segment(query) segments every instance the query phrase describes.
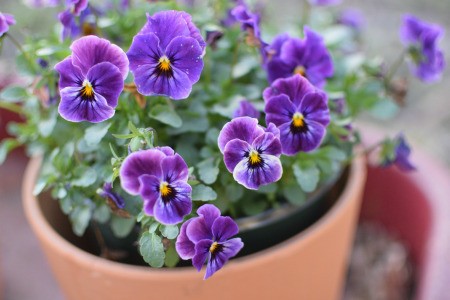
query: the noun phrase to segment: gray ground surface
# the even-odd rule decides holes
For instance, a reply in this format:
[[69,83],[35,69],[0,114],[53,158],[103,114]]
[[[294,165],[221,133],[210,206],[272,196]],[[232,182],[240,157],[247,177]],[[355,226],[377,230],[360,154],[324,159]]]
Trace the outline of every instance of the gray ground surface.
[[[0,273],[3,278],[4,298],[8,300],[25,299],[62,299],[61,295],[36,240],[24,218],[21,205],[20,192],[20,184],[24,162],[14,158],[0,168]],[[448,68],[441,83],[431,86],[427,86],[414,79],[410,81],[410,89],[407,100],[408,105],[396,119],[388,122],[377,122],[378,125],[394,132],[400,130],[404,131],[412,142],[450,165],[450,137],[449,133],[450,123],[450,73]],[[367,34],[363,35],[368,44],[367,48],[370,54],[380,53],[392,61],[397,55],[400,44],[398,40],[398,29],[403,12],[410,12],[426,20],[442,24],[447,29],[447,35],[441,44],[446,54],[447,61],[450,61],[450,0],[369,0],[359,1],[344,0],[344,5],[360,8],[367,18]],[[29,28],[37,28],[42,30],[55,14],[54,12],[44,14],[40,11],[25,10],[18,0],[0,0],[0,11],[15,13],[19,12],[28,16],[27,20]],[[301,15],[301,1],[283,1],[268,1],[270,6],[279,13],[274,14],[280,25]],[[0,72],[4,74],[10,70],[11,60],[7,58],[13,51],[5,46],[5,51],[0,58]],[[401,70],[406,73],[407,69]]]

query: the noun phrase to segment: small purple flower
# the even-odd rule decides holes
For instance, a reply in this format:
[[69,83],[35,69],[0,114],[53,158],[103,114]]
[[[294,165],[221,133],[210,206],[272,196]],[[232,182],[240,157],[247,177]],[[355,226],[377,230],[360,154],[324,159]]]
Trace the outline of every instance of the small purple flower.
[[29,7],[34,8],[53,7],[57,6],[59,5],[61,1],[59,0],[24,0],[23,3]]
[[4,34],[9,30],[9,26],[14,25],[16,22],[14,16],[10,14],[0,12],[0,38]]
[[270,58],[267,64],[268,78],[270,84],[279,78],[286,78],[295,74],[299,74],[306,78],[314,85],[320,88],[324,86],[327,77],[331,77],[334,72],[331,56],[327,49],[321,36],[307,27],[304,28],[305,37],[303,40],[296,38],[290,38],[287,34],[283,34],[275,38],[274,42],[267,48]]
[[445,61],[443,53],[441,49],[439,49],[437,44],[444,34],[444,29],[436,24],[427,23],[411,15],[406,15],[403,20],[403,24],[400,30],[400,34],[401,40],[406,47],[408,47],[408,51],[412,60],[411,69],[412,73],[424,82],[431,82],[440,80],[445,66]]
[[95,16],[91,12],[90,8],[88,7],[80,11],[79,15],[74,14],[72,10],[68,9],[58,14],[58,18],[63,26],[61,33],[61,40],[64,40],[68,38],[74,39],[82,35],[87,35],[92,34],[95,30]]
[[331,6],[340,4],[343,1],[341,0],[308,0],[311,5],[318,6]]
[[191,194],[192,190],[191,186],[187,183],[189,171],[185,162],[179,154],[175,154],[173,150],[169,147],[162,147],[139,151],[131,153],[124,161],[120,170],[120,176],[122,188],[131,195],[140,195],[144,202],[144,209],[145,213],[151,216],[163,224],[176,224],[182,221],[184,217],[191,212],[192,206]]
[[217,43],[223,36],[223,32],[218,30],[207,30],[206,33],[206,44],[212,48],[214,51],[217,47]]
[[278,136],[271,131],[275,128],[270,126],[270,130],[265,131],[264,128],[258,125],[258,120],[250,117],[239,117],[225,124],[220,133],[218,139],[218,145],[220,150],[224,155],[224,162],[228,170],[232,173],[235,180],[244,186],[249,189],[257,189],[262,185],[266,185],[278,181],[282,175],[282,166],[279,157],[281,154],[281,144]]
[[115,204],[116,208],[123,209],[125,206],[125,202],[123,198],[118,194],[113,191],[112,187],[112,183],[108,182],[106,182],[103,186],[103,187],[100,193],[98,194],[102,197],[111,200]]
[[365,23],[365,19],[361,11],[357,9],[354,9],[350,8],[345,10],[339,15],[338,21],[339,23],[350,27],[356,30],[360,30],[364,27]]
[[181,228],[176,244],[176,250],[180,257],[185,260],[190,259],[199,272],[206,261],[207,261],[206,273],[204,279],[208,278],[223,267],[226,262],[240,251],[244,245],[240,238],[231,238],[239,232],[237,224],[229,217],[220,216],[220,210],[213,205],[209,204],[205,204],[197,210],[198,217],[193,218],[184,223]]
[[192,85],[199,80],[203,67],[202,55],[206,45],[197,27],[192,23],[190,15],[184,12],[176,11],[163,11],[148,17],[148,21],[141,30],[134,38],[130,48],[127,54],[130,61],[130,69],[134,76],[138,91],[144,95],[165,95],[175,100],[184,99],[188,97],[192,89]]
[[400,170],[405,171],[412,171],[416,170],[416,167],[411,163],[409,159],[411,152],[410,146],[408,144],[403,134],[399,134],[394,140],[395,146],[395,156],[393,160],[391,161],[385,161],[383,166],[396,165]]
[[252,103],[246,100],[241,100],[239,104],[239,108],[235,110],[233,114],[233,118],[241,117],[246,116],[253,118],[259,119],[260,115],[260,112],[254,107]]
[[329,110],[327,104],[327,95],[323,92],[317,89],[303,77],[299,75],[296,75],[286,79],[279,79],[274,82],[271,87],[265,89],[263,95],[266,102],[265,113],[266,111],[266,123],[272,123],[276,125],[280,131],[280,138],[282,146],[282,153],[288,155],[294,155],[301,151],[308,152],[317,148],[320,144],[326,132],[326,127],[330,121]]
[[126,55],[122,49],[106,40],[93,36],[87,36],[74,41],[71,46],[72,55],[68,57],[56,65],[55,68],[60,74],[59,85],[61,100],[59,107],[59,112],[62,117],[68,121],[77,122],[86,121],[94,123],[101,122],[112,117],[114,115],[118,100],[124,85],[124,80],[128,73],[128,61]]
[[82,11],[85,10],[88,6],[88,0],[66,0],[66,6],[74,15],[79,16]]

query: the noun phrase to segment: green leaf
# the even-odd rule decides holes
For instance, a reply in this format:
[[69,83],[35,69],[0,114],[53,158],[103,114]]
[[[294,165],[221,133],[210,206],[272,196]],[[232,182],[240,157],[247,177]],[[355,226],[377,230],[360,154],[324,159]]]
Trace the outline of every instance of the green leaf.
[[75,234],[79,236],[83,235],[89,223],[91,216],[91,210],[89,206],[77,206],[71,211],[70,215],[70,219],[72,224],[72,228]]
[[170,267],[175,267],[178,263],[180,259],[180,258],[172,242],[170,246],[167,250],[165,254],[165,266]]
[[240,185],[236,183],[231,183],[227,185],[226,184],[225,191],[226,199],[232,202],[235,202],[239,200],[243,196],[244,192],[244,188]]
[[258,66],[259,66],[259,62],[257,58],[253,56],[247,56],[243,58],[233,67],[232,73],[232,77],[234,78],[238,78],[243,76],[247,74],[254,68]]
[[155,233],[158,228],[159,228],[160,224],[161,223],[155,222],[153,223],[149,226],[148,232],[151,233]]
[[178,226],[174,225],[163,225],[160,227],[160,231],[163,236],[169,239],[175,239],[178,235],[179,231]]
[[47,184],[47,182],[46,178],[41,178],[43,177],[39,178],[33,190],[33,195],[36,196],[40,194],[43,191]]
[[306,196],[304,192],[296,182],[291,182],[290,184],[284,185],[283,184],[283,189],[282,191],[285,198],[291,203],[295,205],[299,205],[305,202],[306,198]]
[[15,148],[19,146],[20,144],[17,140],[9,138],[2,140],[0,144],[0,165],[6,160],[7,154]]
[[375,117],[381,120],[388,120],[396,116],[399,111],[399,106],[392,100],[387,99],[383,99],[379,101],[371,108],[370,113]]
[[67,196],[66,197],[60,198],[59,201],[60,207],[64,214],[68,214],[72,211],[73,207],[71,198]]
[[109,220],[111,215],[110,208],[106,205],[99,205],[95,210],[93,214],[93,219],[94,219],[98,222],[104,224],[102,223],[106,223]]
[[76,177],[71,182],[72,185],[82,187],[86,187],[91,185],[96,181],[97,177],[97,175],[95,169],[85,166],[78,166],[74,171],[74,173]]
[[46,119],[41,120],[38,124],[38,129],[40,134],[44,137],[48,137],[52,133],[54,128],[56,124],[57,119],[57,115],[56,111],[54,111],[49,115],[50,116]]
[[199,175],[200,179],[206,184],[210,184],[214,183],[217,179],[219,172],[219,164],[220,160],[212,158],[209,158],[197,164],[197,168]]
[[160,237],[154,233],[145,232],[141,237],[139,241],[140,251],[143,258],[150,266],[155,267],[161,267],[164,265],[165,257],[164,248]]
[[155,119],[163,123],[171,126],[177,128],[181,127],[183,123],[181,118],[180,117],[175,111],[173,108],[167,105],[159,104],[157,104],[150,110],[149,115],[150,117]]
[[263,201],[258,201],[261,199],[256,199],[252,198],[254,199],[248,199],[244,200],[244,204],[243,202],[242,208],[245,214],[250,215],[255,215],[260,213],[267,209],[267,202]]
[[1,99],[7,102],[20,102],[28,98],[28,94],[25,88],[20,86],[10,86],[6,88],[0,93],[0,99]]
[[89,146],[93,146],[98,144],[103,138],[107,133],[109,128],[112,124],[113,123],[108,123],[104,122],[91,126],[85,130],[84,139],[87,145]]
[[113,215],[111,219],[111,229],[115,236],[119,238],[123,238],[129,235],[133,228],[136,223],[136,222],[134,218],[123,218]]
[[192,189],[192,200],[203,201],[209,201],[214,200],[218,197],[217,196],[216,192],[210,187],[202,184],[198,184],[200,185],[193,186]]
[[303,160],[305,161],[299,161],[293,165],[293,169],[295,177],[298,183],[302,189],[306,192],[311,192],[315,190],[318,183],[319,182],[320,172],[316,165],[313,161]]

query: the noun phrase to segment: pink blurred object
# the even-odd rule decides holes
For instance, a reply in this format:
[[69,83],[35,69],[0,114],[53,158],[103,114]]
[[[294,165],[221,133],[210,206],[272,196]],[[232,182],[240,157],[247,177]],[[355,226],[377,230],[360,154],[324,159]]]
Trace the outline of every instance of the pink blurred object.
[[[450,276],[450,172],[439,162],[422,152],[412,145],[412,161],[419,170],[405,174],[394,167],[384,168],[369,168],[368,175],[360,217],[360,221],[367,221],[379,224],[403,242],[409,249],[415,268],[416,281],[415,294],[415,299],[421,300],[436,299],[449,299],[448,285]],[[369,140],[378,135],[368,129]]]

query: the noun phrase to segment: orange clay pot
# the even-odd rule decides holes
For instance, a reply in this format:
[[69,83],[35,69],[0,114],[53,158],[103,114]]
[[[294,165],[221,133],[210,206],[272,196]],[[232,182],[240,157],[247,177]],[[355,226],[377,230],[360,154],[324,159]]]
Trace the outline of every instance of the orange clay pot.
[[364,159],[359,157],[352,164],[346,186],[337,202],[319,221],[295,236],[275,246],[254,254],[232,260],[211,278],[204,282],[203,273],[198,273],[194,268],[154,269],[148,267],[128,265],[109,261],[90,254],[76,247],[64,239],[50,226],[49,222],[55,224],[48,206],[41,207],[41,202],[32,195],[40,164],[39,159],[32,159],[27,169],[23,185],[23,199],[26,216],[41,244],[58,282],[67,299],[128,299],[132,300],[145,299],[192,299],[199,300],[225,299],[229,300],[248,299],[296,299],[321,300],[340,299],[345,276],[347,261],[355,229],[359,209],[366,177],[366,168]]

